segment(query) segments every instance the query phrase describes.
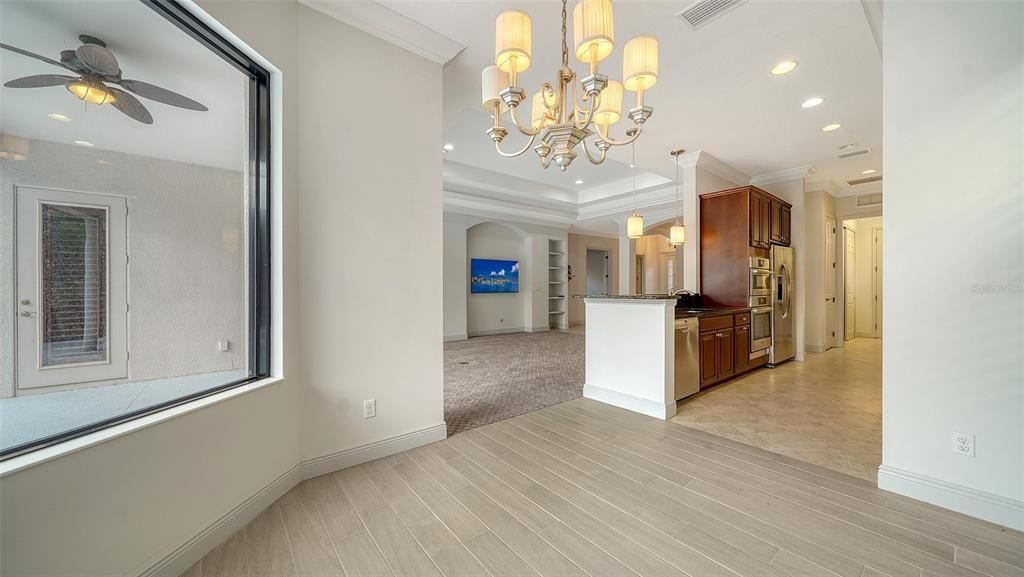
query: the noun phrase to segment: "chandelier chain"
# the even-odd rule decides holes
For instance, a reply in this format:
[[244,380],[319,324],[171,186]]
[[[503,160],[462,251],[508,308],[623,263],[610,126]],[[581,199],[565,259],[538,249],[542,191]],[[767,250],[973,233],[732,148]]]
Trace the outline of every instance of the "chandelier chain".
[[568,57],[567,34],[567,0],[562,0],[562,9],[561,13],[562,23],[561,29],[562,49],[562,67],[568,67],[569,62]]

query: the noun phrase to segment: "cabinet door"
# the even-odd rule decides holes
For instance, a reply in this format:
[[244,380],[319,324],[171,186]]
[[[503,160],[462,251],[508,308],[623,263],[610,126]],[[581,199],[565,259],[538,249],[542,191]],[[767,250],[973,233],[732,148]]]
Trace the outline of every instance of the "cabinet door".
[[724,379],[735,373],[734,329],[730,328],[716,333],[718,349],[718,375],[719,379]]
[[719,380],[718,369],[719,365],[718,356],[718,348],[716,332],[707,332],[700,335],[700,344],[699,348],[700,358],[700,374],[701,388],[711,385]]
[[791,241],[791,208],[787,206],[783,205],[780,212],[780,243],[788,246]]
[[770,248],[770,227],[771,211],[769,198],[761,197],[759,199],[760,207],[761,229],[761,248]]
[[739,373],[745,371],[749,366],[750,344],[750,329],[749,324],[735,327],[735,372]]
[[771,215],[770,234],[770,241],[773,243],[779,243],[782,239],[782,205],[779,201],[772,200],[770,204]]
[[759,197],[751,194],[749,198],[749,243],[751,247],[758,248],[762,247],[761,217],[760,213],[761,203]]

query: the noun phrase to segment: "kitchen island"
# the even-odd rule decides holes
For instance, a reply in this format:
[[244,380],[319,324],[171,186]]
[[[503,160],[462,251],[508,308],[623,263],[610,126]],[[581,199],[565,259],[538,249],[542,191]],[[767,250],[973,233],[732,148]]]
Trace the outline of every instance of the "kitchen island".
[[669,419],[677,413],[674,389],[675,355],[674,323],[677,297],[664,295],[603,295],[585,297],[586,312],[585,331],[586,349],[584,397],[596,400],[661,419]]

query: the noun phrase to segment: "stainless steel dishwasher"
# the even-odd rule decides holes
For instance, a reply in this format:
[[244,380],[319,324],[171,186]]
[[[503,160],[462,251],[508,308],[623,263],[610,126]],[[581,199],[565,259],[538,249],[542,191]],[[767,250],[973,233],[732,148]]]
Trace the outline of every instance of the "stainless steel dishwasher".
[[675,399],[678,400],[698,392],[700,387],[699,366],[699,319],[695,316],[675,319],[675,368],[674,372],[675,392]]

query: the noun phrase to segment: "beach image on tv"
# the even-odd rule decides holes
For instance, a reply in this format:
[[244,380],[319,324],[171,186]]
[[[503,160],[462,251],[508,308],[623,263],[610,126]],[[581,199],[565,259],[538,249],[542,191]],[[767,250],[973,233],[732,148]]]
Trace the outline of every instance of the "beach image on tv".
[[471,259],[471,293],[519,293],[519,266],[517,261],[485,259]]

